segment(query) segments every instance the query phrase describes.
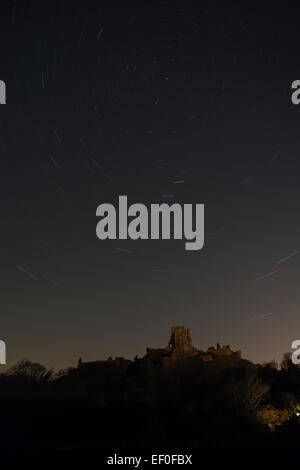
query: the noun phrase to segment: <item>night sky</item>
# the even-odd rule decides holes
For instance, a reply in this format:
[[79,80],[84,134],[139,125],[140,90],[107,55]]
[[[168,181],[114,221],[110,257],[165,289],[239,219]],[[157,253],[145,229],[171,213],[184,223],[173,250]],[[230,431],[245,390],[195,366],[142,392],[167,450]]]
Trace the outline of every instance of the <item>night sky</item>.
[[[164,347],[168,342],[171,325],[181,324],[191,328],[193,343],[202,350],[218,342],[241,350],[246,358],[258,362],[280,359],[300,335],[299,261],[300,237],[299,206],[300,184],[300,108],[291,104],[291,82],[300,78],[298,11],[281,4],[280,8],[265,2],[265,7],[237,2],[197,2],[197,8],[190,2],[102,2],[39,1],[1,2],[0,25],[0,79],[6,82],[8,103],[0,108],[1,206],[1,319],[0,338],[6,342],[8,367],[25,357],[57,368],[76,364],[79,357],[88,360],[104,359],[110,356],[132,357],[144,354],[146,347]],[[118,195],[127,195],[130,203],[205,203],[205,247],[200,251],[185,251],[183,240],[145,241],[118,240],[100,241],[96,236],[96,207],[105,202],[117,204]]]

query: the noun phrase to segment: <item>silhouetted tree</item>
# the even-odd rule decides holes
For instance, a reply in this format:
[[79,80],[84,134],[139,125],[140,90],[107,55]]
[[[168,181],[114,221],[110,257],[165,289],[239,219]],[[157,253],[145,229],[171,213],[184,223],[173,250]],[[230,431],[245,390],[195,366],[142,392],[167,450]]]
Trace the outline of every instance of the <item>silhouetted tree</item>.
[[37,362],[33,362],[27,359],[25,359],[10,368],[7,372],[8,375],[22,376],[33,381],[37,383],[45,382],[51,379],[53,375],[53,370],[47,368],[41,364]]
[[232,401],[236,408],[243,410],[249,411],[253,411],[257,409],[261,404],[265,398],[267,393],[269,390],[269,385],[262,382],[257,376],[255,372],[249,371],[242,378],[236,379],[233,377],[230,383],[226,385],[227,392]]

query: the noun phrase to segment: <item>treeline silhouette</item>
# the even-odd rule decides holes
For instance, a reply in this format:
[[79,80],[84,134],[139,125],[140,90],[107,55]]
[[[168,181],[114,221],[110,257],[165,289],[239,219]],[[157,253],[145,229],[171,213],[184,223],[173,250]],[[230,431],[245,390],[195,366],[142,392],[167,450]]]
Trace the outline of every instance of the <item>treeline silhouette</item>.
[[[300,441],[300,425],[297,412],[300,402],[300,367],[293,364],[287,353],[279,366],[274,362],[254,366],[250,361],[227,358],[220,358],[208,363],[195,363],[180,362],[166,372],[157,364],[136,358],[125,371],[109,362],[87,367],[70,368],[56,373],[40,364],[25,360],[0,375],[0,385],[1,447],[5,449],[41,449],[45,448],[70,449],[104,449],[113,448],[126,449],[177,448],[203,449],[297,449]],[[290,419],[271,424],[258,418],[261,411],[261,417],[266,410],[269,417],[276,416],[276,410],[285,410]]]

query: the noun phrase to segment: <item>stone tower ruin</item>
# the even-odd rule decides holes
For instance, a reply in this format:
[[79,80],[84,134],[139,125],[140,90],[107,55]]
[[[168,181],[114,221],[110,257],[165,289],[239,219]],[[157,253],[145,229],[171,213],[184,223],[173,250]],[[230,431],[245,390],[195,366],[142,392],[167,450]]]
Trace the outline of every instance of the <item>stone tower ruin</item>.
[[186,330],[184,326],[173,326],[171,329],[171,336],[168,345],[166,349],[170,352],[172,357],[181,358],[186,357],[193,356],[197,354],[197,349],[193,346],[189,327]]

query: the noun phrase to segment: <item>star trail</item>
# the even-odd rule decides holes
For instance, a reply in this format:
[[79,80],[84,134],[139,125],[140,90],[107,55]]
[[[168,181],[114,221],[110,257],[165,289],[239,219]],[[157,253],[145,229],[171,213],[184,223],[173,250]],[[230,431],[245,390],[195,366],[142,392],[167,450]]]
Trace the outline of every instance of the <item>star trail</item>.
[[[290,101],[290,83],[299,77],[297,40],[298,25],[292,11],[282,17],[280,8],[261,6],[249,8],[238,3],[217,5],[207,2],[194,6],[181,2],[162,1],[155,5],[124,5],[118,9],[90,1],[72,5],[65,0],[41,3],[23,0],[3,3],[0,21],[1,57],[1,77],[7,87],[7,104],[0,107],[0,146],[2,182],[0,192],[2,249],[1,276],[1,339],[6,339],[11,363],[27,357],[57,368],[73,365],[83,353],[86,360],[100,359],[108,355],[132,357],[143,352],[144,343],[162,347],[171,325],[188,324],[192,329],[194,342],[204,349],[218,340],[256,361],[279,359],[289,347],[299,326],[299,195],[299,110]],[[96,207],[108,201],[115,205],[120,194],[142,204],[205,204],[205,245],[201,251],[186,252],[176,240],[137,240],[99,241],[95,235]]]

